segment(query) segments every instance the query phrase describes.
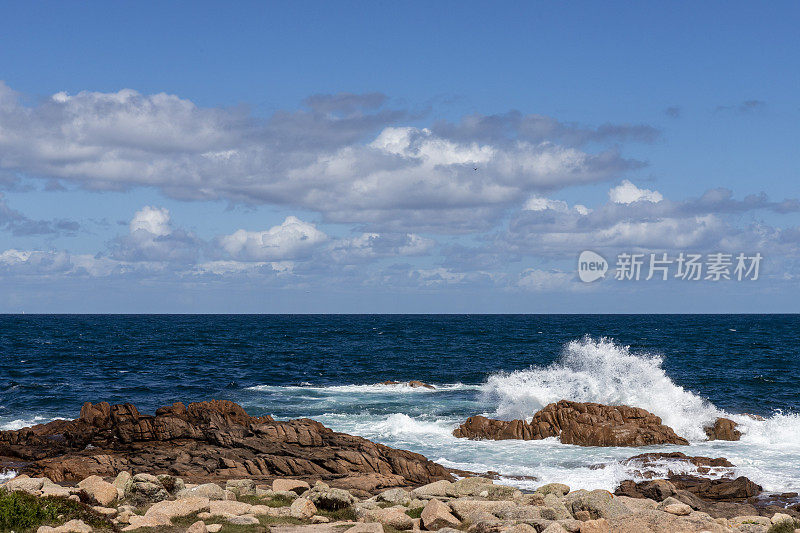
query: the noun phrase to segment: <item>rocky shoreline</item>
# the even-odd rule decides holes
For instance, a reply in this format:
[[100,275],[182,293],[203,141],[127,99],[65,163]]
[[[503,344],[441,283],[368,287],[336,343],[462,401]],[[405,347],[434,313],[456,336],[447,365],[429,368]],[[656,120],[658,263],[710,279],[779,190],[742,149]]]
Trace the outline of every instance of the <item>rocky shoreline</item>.
[[[269,417],[251,417],[238,405],[224,400],[160,407],[153,416],[140,414],[134,405],[84,404],[78,419],[0,432],[0,467],[21,473],[0,489],[0,530],[6,500],[27,498],[25,505],[72,505],[38,529],[39,533],[105,531],[189,531],[193,533],[273,530],[277,533],[389,533],[405,530],[488,533],[735,531],[762,532],[794,531],[800,517],[797,494],[765,495],[761,487],[744,477],[701,477],[705,473],[735,466],[723,458],[691,457],[678,452],[639,454],[627,460],[645,481],[623,481],[613,494],[603,490],[573,490],[563,484],[546,484],[530,494],[495,482],[490,475],[450,470],[419,455],[334,431],[310,419],[276,421]],[[649,412],[631,407],[557,402],[535,414],[532,421],[505,422],[473,417],[454,431],[456,436],[474,438],[543,438],[555,435],[566,442],[584,445],[638,446],[642,443],[680,443],[681,438]],[[660,480],[653,466],[665,462],[690,464],[698,476],[672,472]],[[736,428],[723,419],[711,428],[716,439],[736,434]]]

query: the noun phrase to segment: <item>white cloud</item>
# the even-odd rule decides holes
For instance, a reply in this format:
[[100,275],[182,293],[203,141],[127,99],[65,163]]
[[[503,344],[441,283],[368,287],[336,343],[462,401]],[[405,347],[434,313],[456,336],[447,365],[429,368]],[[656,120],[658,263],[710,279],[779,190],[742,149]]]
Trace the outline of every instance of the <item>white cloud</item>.
[[251,275],[262,273],[266,271],[273,272],[277,274],[291,274],[294,265],[291,261],[277,262],[245,262],[225,260],[214,261],[204,262],[196,265],[189,273],[194,275],[211,274],[219,276],[240,275],[242,274]]
[[297,258],[308,254],[313,248],[327,240],[327,235],[316,228],[313,224],[307,223],[293,216],[288,216],[281,225],[262,231],[247,231],[243,229],[238,230],[232,234],[221,237],[219,241],[222,248],[233,258],[246,261],[277,261]]
[[623,204],[628,204],[640,201],[645,201],[655,203],[661,202],[663,198],[662,194],[656,191],[645,189],[640,189],[628,180],[623,180],[621,184],[609,190],[609,197],[612,202]]
[[523,206],[523,210],[532,211],[545,211],[549,210],[561,213],[568,213],[573,210],[580,215],[586,215],[592,211],[582,204],[575,204],[571,209],[566,202],[559,200],[555,200],[538,196],[534,196],[527,200]]
[[135,234],[140,230],[155,236],[164,236],[169,235],[172,231],[170,224],[170,216],[169,211],[165,208],[158,208],[146,206],[135,213],[129,225],[131,234]]
[[414,256],[424,255],[430,252],[436,244],[434,240],[415,234],[395,234],[363,233],[355,237],[339,239],[331,243],[328,253],[333,260],[342,263],[350,263],[365,259],[375,259],[385,257]]
[[[76,183],[92,190],[122,189],[138,186],[155,187],[171,197],[191,200],[216,199],[299,208],[321,213],[325,221],[366,224],[370,231],[418,231],[450,233],[489,226],[507,210],[532,193],[616,178],[622,173],[642,163],[624,159],[614,148],[592,154],[571,144],[570,126],[558,124],[541,131],[549,131],[563,144],[526,133],[525,124],[516,124],[516,138],[503,139],[492,137],[482,142],[481,125],[471,127],[471,139],[464,130],[418,128],[397,124],[410,118],[406,111],[384,109],[382,95],[357,95],[315,96],[307,102],[311,110],[279,111],[265,121],[236,110],[197,107],[193,102],[170,94],[143,95],[130,89],[107,93],[85,91],[74,95],[60,93],[31,107],[0,81],[0,170]],[[627,126],[583,132],[577,137],[597,139],[629,137]]]
[[129,265],[109,258],[92,256],[87,254],[71,254],[64,250],[53,251],[8,249],[0,253],[0,271],[7,274],[48,278],[58,276],[77,276],[104,277],[133,270]]

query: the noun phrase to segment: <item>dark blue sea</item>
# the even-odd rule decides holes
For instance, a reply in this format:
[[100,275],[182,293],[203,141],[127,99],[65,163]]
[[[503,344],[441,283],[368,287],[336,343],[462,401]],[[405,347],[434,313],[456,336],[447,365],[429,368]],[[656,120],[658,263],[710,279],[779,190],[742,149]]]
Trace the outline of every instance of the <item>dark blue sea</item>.
[[[563,445],[554,440],[527,442],[474,442],[453,438],[451,429],[474,413],[506,419],[528,417],[548,403],[562,399],[633,405],[651,410],[692,443],[688,447],[669,447],[696,455],[726,456],[737,465],[737,474],[747,475],[771,490],[797,490],[800,480],[800,315],[0,315],[0,429],[12,429],[57,418],[75,418],[83,401],[131,402],[147,413],[166,403],[221,398],[239,402],[252,414],[271,414],[277,418],[312,417],[335,429],[422,453],[448,466],[538,477],[539,482],[564,481],[576,487],[610,488],[631,473],[618,461],[638,452],[622,448],[585,448]],[[719,415],[734,418],[746,434],[740,442],[707,442],[702,428]],[[435,385],[434,390],[375,384],[387,380],[408,381],[414,378]],[[744,413],[765,417],[759,421]]]

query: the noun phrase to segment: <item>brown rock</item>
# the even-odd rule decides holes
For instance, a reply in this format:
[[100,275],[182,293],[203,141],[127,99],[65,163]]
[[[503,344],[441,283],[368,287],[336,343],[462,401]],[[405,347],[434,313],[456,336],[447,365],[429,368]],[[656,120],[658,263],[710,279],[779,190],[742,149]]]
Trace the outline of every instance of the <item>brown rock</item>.
[[740,440],[742,433],[736,429],[737,425],[734,421],[726,418],[717,418],[713,425],[703,429],[710,440],[721,440],[736,441]]
[[[744,501],[762,492],[762,487],[743,476],[733,480],[724,478],[711,479],[697,476],[685,475],[673,475],[667,480],[655,480],[636,483],[629,480],[621,482],[614,494],[638,498],[649,498],[659,501],[682,492],[689,492],[706,501]],[[691,505],[697,502],[683,501]],[[676,496],[682,502],[685,498]]]
[[436,499],[431,499],[426,505],[423,510],[420,517],[423,525],[427,530],[434,531],[446,527],[456,528],[461,522],[450,512],[450,507]]
[[610,529],[610,526],[608,522],[605,518],[601,518],[596,520],[588,520],[583,522],[580,526],[580,533],[609,533]]
[[78,487],[87,495],[101,506],[106,507],[116,500],[118,496],[117,488],[112,484],[105,481],[99,476],[94,475],[90,476],[78,483]]
[[295,500],[290,507],[290,514],[293,518],[302,519],[309,519],[317,513],[317,507],[308,499],[302,497]]
[[725,458],[713,458],[701,456],[688,456],[681,452],[655,452],[637,455],[626,459],[622,464],[641,467],[640,474],[647,478],[647,469],[653,467],[661,467],[661,464],[666,460],[677,462],[683,462],[691,464],[699,468],[734,468],[733,464]]
[[721,501],[742,501],[757,495],[763,491],[763,488],[742,475],[734,480],[726,479],[709,479],[696,476],[685,476],[674,476],[669,480],[679,489],[684,489],[696,494],[701,498],[708,500]]
[[489,419],[482,416],[471,417],[453,432],[454,436],[475,439],[502,440],[506,439],[535,440],[558,436],[562,443],[586,446],[640,446],[658,444],[688,444],[687,440],[679,436],[670,428],[662,424],[659,417],[643,409],[626,406],[610,406],[594,403],[585,403],[563,400],[550,404],[536,413],[530,423],[523,420],[502,421]]
[[37,529],[37,533],[90,533],[93,528],[82,521],[83,520],[75,519],[69,521],[62,525],[57,527],[45,526],[41,526]]
[[190,525],[187,529],[185,533],[207,533],[208,531],[205,523],[201,520],[199,520]]
[[277,492],[286,491],[291,491],[300,494],[310,488],[309,482],[294,479],[276,478],[272,484],[272,490]]
[[351,479],[366,486],[418,485],[452,477],[446,469],[418,454],[377,444],[362,438],[332,431],[318,422],[308,419],[278,422],[269,417],[251,417],[238,405],[229,401],[212,400],[185,405],[180,402],[158,409],[154,416],[140,414],[134,405],[84,404],[79,418],[72,421],[61,420],[15,431],[0,431],[0,459],[22,464],[21,472],[47,476],[55,482],[79,480],[93,475],[112,477],[123,471],[146,472],[179,476],[191,482],[199,482],[246,478],[258,481],[270,481],[276,477],[304,477],[308,479]]

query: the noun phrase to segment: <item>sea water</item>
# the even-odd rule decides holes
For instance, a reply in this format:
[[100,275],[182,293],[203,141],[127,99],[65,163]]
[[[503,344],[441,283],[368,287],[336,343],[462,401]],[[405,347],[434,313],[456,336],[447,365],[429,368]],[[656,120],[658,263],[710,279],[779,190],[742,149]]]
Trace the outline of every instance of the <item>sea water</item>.
[[[558,481],[576,488],[613,488],[623,479],[635,479],[640,473],[624,459],[648,451],[681,451],[687,454],[727,458],[737,466],[732,473],[716,468],[710,475],[745,475],[771,491],[800,490],[800,317],[791,315],[327,315],[38,316],[0,316],[0,429],[14,429],[56,418],[75,418],[83,401],[134,402],[144,413],[171,402],[221,398],[239,402],[253,415],[270,414],[279,419],[311,417],[336,430],[420,453],[446,466],[480,472],[498,471],[508,483],[527,488]],[[602,448],[562,445],[556,438],[539,441],[473,441],[452,437],[453,428],[475,413],[501,419],[530,418],[539,409],[559,399],[639,406],[652,412],[690,442],[689,446],[654,446],[642,448]],[[736,420],[743,435],[739,442],[707,441],[703,429],[721,415]],[[416,378],[435,385],[435,389],[376,384],[386,380],[406,381]],[[665,460],[659,469],[692,472],[692,468]]]

